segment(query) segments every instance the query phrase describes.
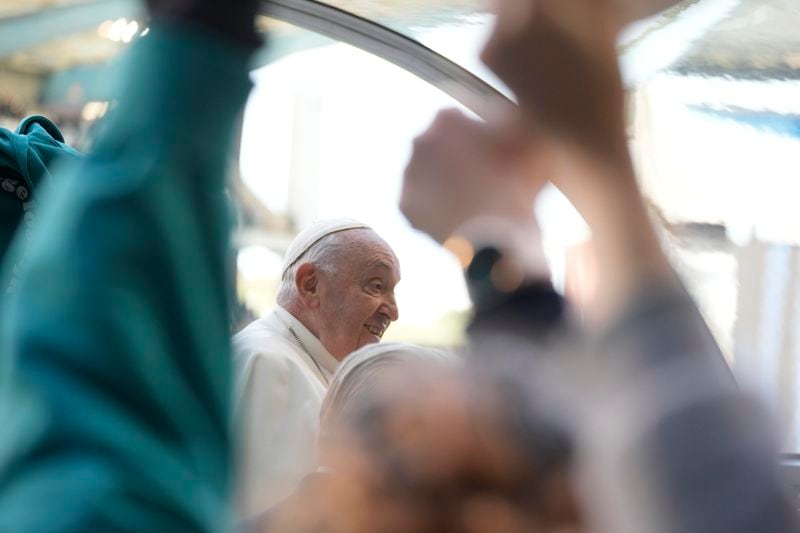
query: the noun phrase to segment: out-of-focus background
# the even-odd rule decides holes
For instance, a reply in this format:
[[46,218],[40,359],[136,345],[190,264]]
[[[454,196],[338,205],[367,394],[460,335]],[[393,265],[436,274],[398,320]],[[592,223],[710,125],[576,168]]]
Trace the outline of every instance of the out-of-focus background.
[[[493,22],[485,3],[478,0],[338,0],[322,5],[306,0],[282,0],[266,5],[259,23],[269,34],[270,47],[260,54],[252,74],[255,86],[244,116],[240,145],[231,160],[240,164],[231,187],[239,218],[235,237],[239,297],[252,316],[264,315],[273,305],[283,253],[296,232],[316,219],[346,215],[367,221],[396,248],[404,279],[397,289],[401,315],[386,337],[438,346],[460,345],[470,308],[457,260],[409,227],[397,209],[401,177],[414,137],[426,127],[438,110],[453,106],[479,113],[478,77],[504,94],[505,89],[482,65],[477,56]],[[630,27],[619,43],[624,74],[629,87],[629,134],[641,180],[676,266],[690,288],[740,380],[779,412],[786,427],[785,450],[800,453],[800,211],[800,5],[794,0],[687,0],[674,8]],[[129,43],[147,37],[149,28],[135,0],[0,0],[0,125],[13,128],[24,115],[45,114],[59,123],[71,145],[88,150],[94,131],[112,105],[111,88],[119,81],[116,66]],[[547,190],[538,205],[554,282],[578,302],[587,300],[600,280],[592,268],[589,234],[579,216],[555,190]]]

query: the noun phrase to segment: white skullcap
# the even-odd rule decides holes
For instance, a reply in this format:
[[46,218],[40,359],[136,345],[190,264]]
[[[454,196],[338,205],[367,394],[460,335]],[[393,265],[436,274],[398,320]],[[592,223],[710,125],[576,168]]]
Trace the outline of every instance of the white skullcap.
[[336,371],[327,391],[321,409],[322,433],[332,428],[327,427],[332,417],[342,416],[344,410],[351,409],[353,404],[363,400],[363,394],[382,376],[393,374],[398,367],[429,363],[434,364],[458,364],[459,360],[451,353],[418,345],[395,342],[380,342],[366,345],[346,357]]
[[347,218],[341,218],[314,222],[298,234],[292,242],[287,250],[281,274],[283,276],[289,268],[303,256],[313,245],[326,236],[343,231],[355,229],[371,229],[369,226],[356,220]]

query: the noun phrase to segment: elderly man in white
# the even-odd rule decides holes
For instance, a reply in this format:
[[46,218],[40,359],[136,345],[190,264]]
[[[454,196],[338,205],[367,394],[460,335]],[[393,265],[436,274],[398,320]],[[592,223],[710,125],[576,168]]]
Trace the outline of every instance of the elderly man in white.
[[393,289],[400,279],[398,260],[388,244],[366,225],[350,219],[340,219],[317,223],[301,232],[290,246],[284,263],[276,310],[266,317],[251,323],[232,339],[238,373],[236,393],[236,418],[241,439],[239,460],[239,514],[244,517],[263,511],[287,496],[301,479],[316,468],[316,447],[321,405],[332,376],[339,362],[360,347],[380,341],[389,324],[399,317]]

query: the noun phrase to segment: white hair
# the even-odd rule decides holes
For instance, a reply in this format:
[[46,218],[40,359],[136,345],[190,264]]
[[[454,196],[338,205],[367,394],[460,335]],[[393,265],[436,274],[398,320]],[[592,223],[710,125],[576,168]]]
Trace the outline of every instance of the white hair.
[[435,364],[457,362],[456,356],[444,351],[407,343],[388,342],[367,345],[349,355],[338,368],[330,384],[321,408],[321,431],[330,430],[336,419],[345,418],[373,388],[381,386],[381,378],[391,377],[387,375],[403,367],[428,363]]
[[276,300],[279,305],[283,305],[295,298],[297,294],[295,280],[299,267],[306,263],[311,263],[318,269],[331,274],[336,273],[339,265],[339,257],[344,246],[340,238],[341,231],[324,236],[312,245],[295,261],[283,273],[277,294]]

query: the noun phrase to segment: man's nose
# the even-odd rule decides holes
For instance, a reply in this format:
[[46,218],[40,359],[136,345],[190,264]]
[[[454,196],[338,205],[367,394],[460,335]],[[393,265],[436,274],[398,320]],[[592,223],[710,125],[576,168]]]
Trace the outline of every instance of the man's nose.
[[392,321],[398,320],[399,316],[399,312],[394,293],[388,293],[385,297],[384,302],[382,308],[382,312]]

